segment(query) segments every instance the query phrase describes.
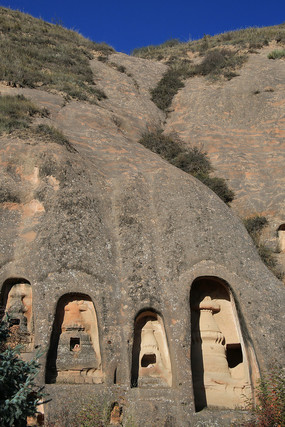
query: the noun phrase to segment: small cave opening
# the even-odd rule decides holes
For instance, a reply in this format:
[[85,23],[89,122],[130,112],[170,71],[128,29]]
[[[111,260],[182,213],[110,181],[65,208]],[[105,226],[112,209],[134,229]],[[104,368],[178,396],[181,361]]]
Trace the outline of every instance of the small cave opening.
[[109,423],[112,425],[121,425],[122,411],[122,407],[119,406],[118,402],[114,402],[111,407],[111,410]]
[[20,319],[14,318],[12,319],[10,319],[9,322],[10,327],[17,325],[20,325]]
[[229,368],[231,368],[231,369],[237,366],[241,363],[243,362],[243,356],[241,346],[238,342],[237,344],[227,344],[226,347],[226,356]]
[[154,354],[144,354],[141,360],[141,367],[147,367],[156,363],[156,355]]
[[80,338],[75,337],[77,338],[70,338],[70,351],[75,351],[80,349]]

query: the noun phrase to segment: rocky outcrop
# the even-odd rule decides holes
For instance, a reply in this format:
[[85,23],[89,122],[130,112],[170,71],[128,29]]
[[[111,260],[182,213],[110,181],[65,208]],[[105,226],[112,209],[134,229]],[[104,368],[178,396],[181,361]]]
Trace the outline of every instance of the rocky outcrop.
[[249,55],[249,59],[238,72],[238,76],[229,81],[220,79],[215,82],[211,82],[203,77],[197,77],[187,80],[183,89],[179,91],[172,104],[172,109],[165,128],[167,132],[175,131],[188,144],[196,144],[201,145],[207,150],[218,175],[227,179],[231,188],[236,192],[236,198],[231,206],[241,218],[257,214],[266,216],[269,220],[269,231],[266,238],[276,250],[276,232],[278,228],[285,220],[284,211],[285,207],[284,180],[284,158],[285,148],[284,144],[285,128],[284,118],[285,94],[285,75],[284,60],[273,61],[266,56],[277,46],[271,45]]

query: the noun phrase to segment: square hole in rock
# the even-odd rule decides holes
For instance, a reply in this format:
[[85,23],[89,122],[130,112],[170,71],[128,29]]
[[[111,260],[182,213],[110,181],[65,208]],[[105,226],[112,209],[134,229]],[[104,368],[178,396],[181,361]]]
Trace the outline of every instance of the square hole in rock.
[[152,364],[155,364],[156,362],[156,355],[154,354],[144,354],[144,355],[141,361],[141,367],[147,367]]
[[233,368],[243,362],[243,358],[241,346],[240,344],[227,344],[226,347],[226,355],[229,368]]
[[9,320],[10,326],[19,325],[20,323],[20,319],[19,319],[13,318],[15,319],[11,319]]
[[70,351],[73,351],[79,348],[80,346],[80,338],[70,338]]

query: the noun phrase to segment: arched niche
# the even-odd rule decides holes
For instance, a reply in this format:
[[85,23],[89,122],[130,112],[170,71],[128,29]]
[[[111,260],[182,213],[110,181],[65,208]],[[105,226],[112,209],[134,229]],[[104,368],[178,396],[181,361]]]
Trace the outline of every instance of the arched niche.
[[84,294],[75,293],[73,294],[67,294],[61,297],[57,305],[49,349],[47,357],[46,378],[46,383],[102,383],[103,381],[97,319],[95,309],[92,301],[90,297]]
[[[216,277],[206,277],[198,277],[192,284],[190,296],[191,318],[191,362],[193,386],[196,411],[209,406],[233,408],[244,406],[246,398],[252,398],[252,391],[249,364],[242,336],[236,309],[229,287],[224,281]],[[256,365],[250,368],[257,369]]]
[[30,282],[23,278],[10,278],[5,281],[2,287],[1,294],[1,307],[2,316],[6,314],[8,315],[10,330],[10,336],[7,343],[11,346],[14,346],[20,343],[20,352],[24,353],[33,351],[34,333],[33,321],[32,298],[32,288]]
[[172,387],[172,376],[171,365],[168,347],[167,340],[162,318],[154,311],[147,310],[140,313],[135,319],[134,332],[134,338],[132,356],[131,387],[148,387],[155,386]]
[[280,252],[285,252],[285,223],[279,226],[277,231],[278,239],[278,248]]

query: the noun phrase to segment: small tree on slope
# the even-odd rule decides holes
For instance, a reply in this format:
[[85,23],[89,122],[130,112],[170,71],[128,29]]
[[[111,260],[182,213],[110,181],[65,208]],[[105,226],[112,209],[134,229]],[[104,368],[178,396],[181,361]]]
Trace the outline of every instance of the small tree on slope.
[[42,388],[38,387],[34,382],[39,368],[39,363],[35,360],[27,362],[20,358],[20,346],[12,347],[7,344],[10,333],[7,321],[1,321],[0,324],[0,421],[2,427],[19,427],[26,426],[28,416],[34,416],[37,411],[37,406],[43,395]]

